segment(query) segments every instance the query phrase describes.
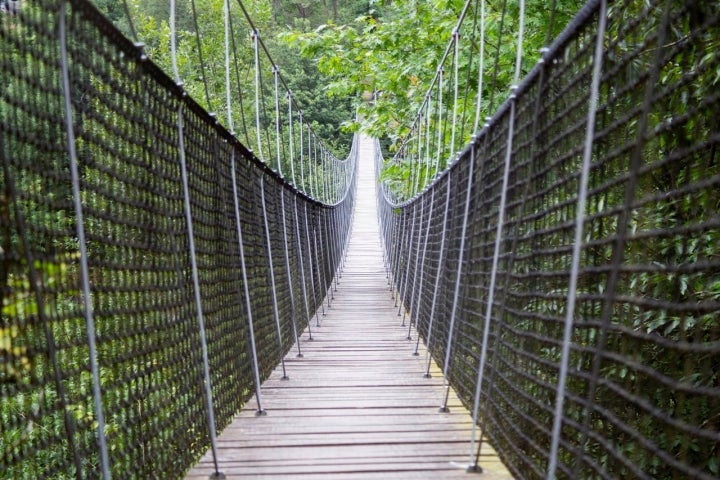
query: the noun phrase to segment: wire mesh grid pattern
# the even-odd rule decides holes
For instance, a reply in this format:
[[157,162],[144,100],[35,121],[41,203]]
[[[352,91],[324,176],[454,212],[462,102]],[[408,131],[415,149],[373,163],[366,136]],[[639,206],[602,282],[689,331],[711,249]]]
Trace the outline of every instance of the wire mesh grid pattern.
[[0,478],[179,478],[208,447],[216,430],[226,425],[257,388],[250,342],[253,337],[260,377],[265,378],[289,350],[323,300],[342,258],[354,201],[354,150],[347,161],[335,161],[338,171],[327,171],[324,197],[337,202],[325,205],[302,194],[256,158],[129,42],[89,4],[81,0],[25,2],[16,14],[0,14],[0,69],[3,79],[0,91],[0,293],[3,314],[0,324]]
[[[397,294],[451,384],[469,409],[479,402],[479,426],[517,478],[572,478],[717,478],[720,470],[720,181],[718,107],[720,11],[714,2],[636,1],[613,2],[603,16],[601,2],[590,1],[543,56],[541,61],[454,162],[419,196],[399,204],[395,187],[387,185],[379,199],[387,265]],[[602,18],[607,21],[600,43],[602,55],[584,209],[579,206],[596,48]],[[577,218],[582,226],[578,253],[579,269],[571,289]],[[557,404],[561,409],[558,435],[553,433]]]

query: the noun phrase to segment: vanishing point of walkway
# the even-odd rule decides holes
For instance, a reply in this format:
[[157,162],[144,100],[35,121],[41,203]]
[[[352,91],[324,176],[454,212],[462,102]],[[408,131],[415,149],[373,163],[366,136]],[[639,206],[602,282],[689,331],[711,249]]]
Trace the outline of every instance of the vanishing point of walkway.
[[[362,137],[360,145],[358,198],[346,265],[335,298],[318,328],[313,327],[313,341],[308,341],[307,331],[302,336],[304,358],[296,358],[292,349],[285,360],[289,381],[282,381],[279,367],[262,386],[262,404],[267,416],[255,416],[256,400],[252,399],[218,438],[219,469],[229,479],[425,479],[474,478],[465,471],[470,455],[471,417],[453,393],[449,400],[450,413],[438,413],[442,400],[442,374],[434,364],[432,379],[423,378],[425,351],[419,356],[412,356],[415,343],[407,340],[407,327],[402,327],[387,284],[377,223],[372,140]],[[479,478],[486,480],[505,480],[511,478],[490,446],[483,446],[480,464],[485,472]],[[211,457],[208,452],[186,478],[194,480],[205,479],[214,471]]]

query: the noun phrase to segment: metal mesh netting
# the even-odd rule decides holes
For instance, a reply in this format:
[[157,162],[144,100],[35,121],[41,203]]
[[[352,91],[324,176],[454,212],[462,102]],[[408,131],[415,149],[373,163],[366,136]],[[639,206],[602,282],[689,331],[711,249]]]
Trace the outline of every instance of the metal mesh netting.
[[[593,137],[576,288],[570,292],[574,240],[600,4],[591,1],[544,55],[539,64],[455,163],[423,194],[405,204],[381,203],[381,218],[389,262],[404,304],[418,317],[419,329],[442,368],[450,347],[449,380],[467,406],[472,408],[480,372],[483,377],[479,426],[517,478],[545,478],[548,471],[557,393],[563,361],[567,366],[556,473],[559,478],[716,478],[720,473],[720,158],[720,95],[720,11],[716,2],[642,1],[611,2],[603,43],[599,96]],[[467,220],[457,305],[453,303],[463,221]],[[568,343],[563,340],[569,299],[576,301]],[[500,212],[508,144],[511,148],[504,210]],[[406,279],[423,278],[416,290],[401,288]],[[495,279],[489,324],[486,316],[493,274]],[[503,221],[499,249],[495,250],[499,217]],[[412,229],[413,211],[434,213],[417,219]],[[467,219],[464,213],[468,184],[471,189]],[[479,372],[482,347],[486,348],[484,371]],[[453,309],[458,320],[449,333]]]
[[[239,216],[261,377],[267,376],[303,329],[327,292],[344,248],[354,195],[345,195],[337,205],[324,205],[302,196],[238,143],[85,1],[48,1],[24,1],[16,13],[0,12],[0,284],[2,319],[0,323],[0,478],[98,478],[107,470],[115,478],[177,478],[208,448],[210,439],[199,313],[201,307],[216,427],[222,428],[251,396],[254,385],[237,222]],[[263,206],[266,210],[283,344],[279,343],[274,316]],[[344,167],[325,186],[332,188],[352,184],[353,169]],[[315,290],[306,296],[301,286],[314,278]],[[67,129],[66,99],[73,115]],[[187,204],[194,231],[189,235]]]

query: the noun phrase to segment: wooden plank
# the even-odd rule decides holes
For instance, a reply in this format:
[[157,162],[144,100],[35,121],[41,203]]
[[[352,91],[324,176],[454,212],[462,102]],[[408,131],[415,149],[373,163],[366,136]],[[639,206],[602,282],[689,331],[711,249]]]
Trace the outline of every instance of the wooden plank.
[[[330,307],[325,303],[326,316],[320,316],[320,327],[313,327],[313,341],[308,341],[307,331],[301,337],[304,358],[296,358],[293,349],[285,361],[289,380],[281,380],[282,372],[278,368],[262,386],[262,400],[267,416],[256,416],[257,403],[254,398],[237,414],[234,421],[218,436],[218,468],[229,479],[325,479],[342,480],[365,479],[437,479],[470,478],[464,469],[470,460],[471,417],[452,390],[449,401],[450,413],[437,412],[446,391],[437,364],[431,363],[431,378],[425,378],[427,352],[421,347],[419,356],[412,356],[416,341],[407,341],[408,325],[398,316],[384,270],[375,207],[372,141],[363,137],[360,147],[361,151],[358,201],[345,269]],[[504,480],[512,478],[489,445],[483,444],[481,460],[484,480]],[[212,457],[209,451],[188,474],[187,479],[205,479],[215,471]]]

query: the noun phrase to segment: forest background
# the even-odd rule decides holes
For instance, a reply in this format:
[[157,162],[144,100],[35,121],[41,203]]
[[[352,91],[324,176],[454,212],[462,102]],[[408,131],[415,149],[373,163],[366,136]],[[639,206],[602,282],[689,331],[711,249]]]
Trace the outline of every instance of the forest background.
[[[392,155],[405,137],[431,83],[466,0],[244,0],[243,4],[308,122],[337,156],[343,158],[349,151],[352,133],[362,130],[380,139],[387,157]],[[205,103],[204,85],[198,67],[198,31],[206,68],[210,96],[215,106],[224,103],[224,33],[222,25],[223,0],[189,0],[177,2],[177,26],[179,33],[178,65],[187,89],[201,104]],[[498,2],[488,4],[488,32],[485,47],[494,51],[498,73],[486,87],[487,109],[497,107],[507,94],[515,58],[516,43],[512,33],[504,37],[500,27],[504,23],[504,32],[513,32],[519,7],[515,2]],[[171,71],[169,9],[168,0],[128,0],[130,15],[138,39],[145,44],[148,55],[167,71]],[[531,69],[540,48],[562,28],[582,4],[580,0],[555,1],[554,10],[540,1],[527,6],[524,51],[531,52],[523,63],[524,73]],[[123,0],[94,0],[97,6],[128,35],[132,36]],[[251,41],[248,27],[240,16],[238,3],[231,2],[238,27],[235,36]],[[252,58],[248,58],[244,70],[247,75],[245,88],[252,89]],[[366,101],[379,91],[372,102]]]

